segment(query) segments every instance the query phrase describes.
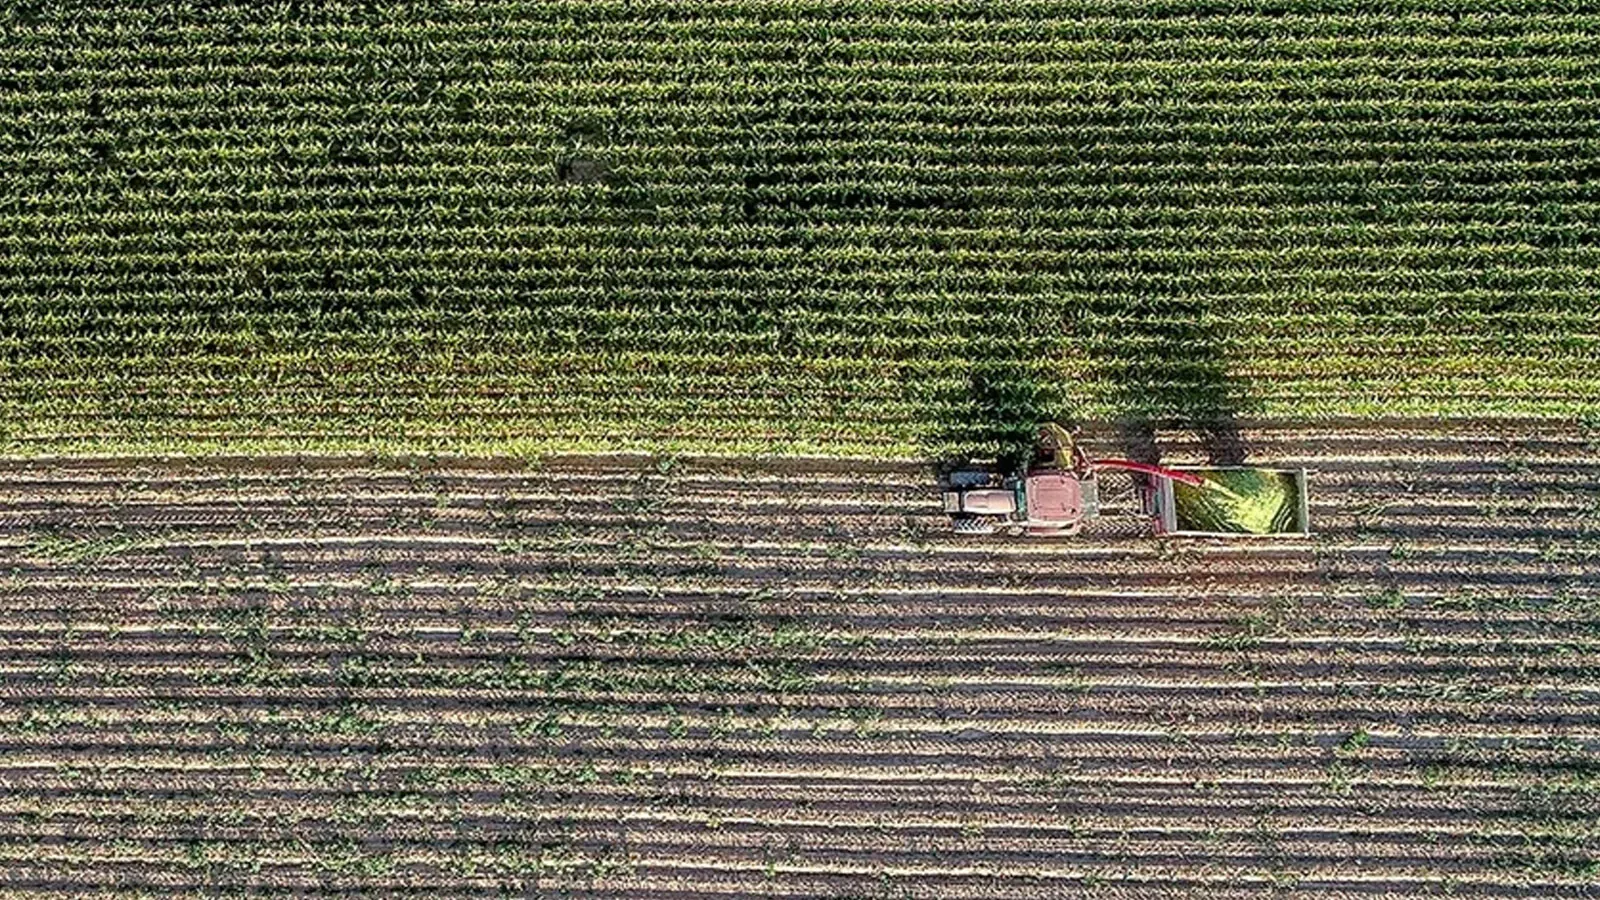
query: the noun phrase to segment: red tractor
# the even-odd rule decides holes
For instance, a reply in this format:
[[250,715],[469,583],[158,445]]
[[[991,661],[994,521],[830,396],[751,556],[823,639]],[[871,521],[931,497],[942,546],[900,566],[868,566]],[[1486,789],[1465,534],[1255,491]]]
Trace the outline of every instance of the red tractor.
[[987,469],[962,469],[948,474],[943,492],[944,509],[958,533],[985,534],[1002,531],[1040,536],[1063,536],[1078,533],[1083,519],[1098,513],[1098,488],[1092,463],[1064,429],[1054,424],[1041,426],[1033,457],[1021,471],[1003,475]]

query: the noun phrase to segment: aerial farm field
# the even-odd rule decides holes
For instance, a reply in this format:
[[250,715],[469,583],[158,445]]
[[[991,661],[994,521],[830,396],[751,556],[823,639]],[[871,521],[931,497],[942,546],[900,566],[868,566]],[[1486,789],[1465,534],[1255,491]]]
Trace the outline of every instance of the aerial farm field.
[[[1583,3],[1293,0],[785,0],[270,2],[12,0],[0,5],[0,896],[600,896],[620,898],[1600,898],[1600,12]],[[1309,538],[1157,539],[1131,510],[1135,481],[1121,472],[1100,486],[1106,515],[1072,539],[956,535],[938,494],[942,463],[1009,454],[1047,420],[1080,425],[1085,445],[1147,462],[1242,460],[1309,470]]]

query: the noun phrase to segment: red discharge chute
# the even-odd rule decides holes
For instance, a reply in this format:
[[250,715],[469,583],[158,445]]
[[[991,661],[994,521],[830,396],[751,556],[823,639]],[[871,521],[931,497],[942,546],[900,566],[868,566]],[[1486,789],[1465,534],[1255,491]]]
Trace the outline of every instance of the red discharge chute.
[[1204,487],[1205,481],[1197,475],[1124,459],[1097,459],[1090,462],[1093,468],[1117,469],[1136,472],[1184,483],[1196,487]]

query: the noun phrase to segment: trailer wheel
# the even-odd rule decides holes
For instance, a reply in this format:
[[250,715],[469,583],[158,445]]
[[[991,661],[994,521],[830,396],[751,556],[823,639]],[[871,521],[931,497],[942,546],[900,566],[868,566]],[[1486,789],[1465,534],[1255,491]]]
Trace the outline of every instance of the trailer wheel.
[[956,519],[950,519],[950,527],[954,527],[956,535],[992,535],[995,531],[995,523],[980,516],[961,516]]

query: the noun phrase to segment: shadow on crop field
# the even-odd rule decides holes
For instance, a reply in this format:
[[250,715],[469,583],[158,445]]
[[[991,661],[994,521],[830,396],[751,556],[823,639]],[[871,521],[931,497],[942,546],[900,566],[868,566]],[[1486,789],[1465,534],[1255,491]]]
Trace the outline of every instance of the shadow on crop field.
[[962,373],[955,385],[936,391],[932,404],[936,420],[925,448],[931,458],[953,463],[992,456],[1007,470],[1023,463],[1031,452],[1040,421],[1069,421],[1060,377],[1049,363],[1055,356],[1021,357],[1029,349],[1020,341],[1020,334],[1060,334],[1059,322],[1050,330],[1042,332],[1037,312],[996,318],[1006,325],[1005,334],[992,327],[966,337],[967,354],[960,362]]
[[[936,393],[931,405],[934,420],[924,447],[932,458],[952,461],[993,455],[1006,466],[1022,460],[1031,448],[1036,423],[1049,421],[1094,429],[1096,418],[1073,408],[1073,402],[1097,402],[1114,437],[1114,445],[1092,437],[1100,453],[1117,453],[1140,461],[1159,462],[1158,429],[1190,430],[1197,435],[1213,464],[1241,464],[1249,454],[1237,418],[1252,406],[1243,384],[1228,375],[1222,324],[1205,315],[1202,301],[1163,298],[1149,301],[1097,299],[1058,308],[1036,303],[994,316],[983,329],[965,336],[964,376],[957,386]],[[1094,392],[1073,390],[1058,362],[1070,353],[1079,357],[1103,386]]]
[[1094,354],[1095,366],[1108,385],[1105,402],[1110,406],[1122,453],[1132,458],[1156,463],[1161,455],[1154,436],[1159,427],[1195,432],[1212,463],[1226,465],[1243,463],[1249,452],[1238,426],[1238,416],[1251,405],[1242,382],[1228,375],[1222,323],[1206,316],[1204,304],[1195,299],[1167,297],[1133,304],[1096,301],[1084,306],[1075,323],[1077,332],[1099,351]]

